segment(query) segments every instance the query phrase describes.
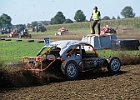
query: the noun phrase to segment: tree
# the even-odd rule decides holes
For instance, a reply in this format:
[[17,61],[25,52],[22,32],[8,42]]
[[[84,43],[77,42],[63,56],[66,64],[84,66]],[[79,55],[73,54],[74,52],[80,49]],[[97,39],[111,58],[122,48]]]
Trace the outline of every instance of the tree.
[[32,24],[32,28],[33,27],[37,26],[38,22],[36,21],[35,21],[30,24]]
[[105,16],[101,19],[104,20],[110,20],[110,17],[106,16]]
[[52,24],[50,25],[56,24],[54,18],[51,18],[50,24]]
[[40,21],[45,25],[46,25],[50,24],[50,21]]
[[70,19],[66,19],[64,23],[72,23],[74,22]]
[[3,24],[11,24],[11,19],[12,21],[11,17],[6,14],[3,13],[0,17],[0,23]]
[[133,13],[133,8],[132,10],[131,6],[127,6],[122,10],[121,15],[125,18],[131,18],[135,17],[135,13]]
[[118,16],[117,19],[120,19],[120,16]]
[[75,15],[74,19],[78,22],[84,22],[86,20],[86,16],[84,15],[83,11],[79,10],[75,13]]
[[112,18],[113,20],[116,19],[114,16]]
[[0,23],[1,25],[8,24],[6,25],[11,25],[12,18],[6,14],[3,13],[0,17]]
[[62,12],[58,12],[54,17],[54,19],[53,19],[56,24],[61,24],[65,21],[65,17]]
[[27,28],[32,28],[32,24],[28,23],[27,24]]

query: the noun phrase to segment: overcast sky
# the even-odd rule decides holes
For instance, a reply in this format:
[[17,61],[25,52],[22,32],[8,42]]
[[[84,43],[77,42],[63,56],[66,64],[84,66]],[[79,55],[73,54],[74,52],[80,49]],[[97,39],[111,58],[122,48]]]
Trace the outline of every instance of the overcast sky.
[[119,15],[122,19],[122,17],[120,14],[120,13],[124,7],[129,6],[130,6],[133,8],[133,12],[136,13],[136,17],[139,16],[140,16],[140,0],[0,0],[0,15],[2,15],[4,13],[9,15],[12,19],[12,24],[25,24],[30,23],[34,21],[50,21],[52,17],[53,17],[58,13],[56,12],[61,11],[66,18],[69,18],[74,21],[74,17],[77,10],[81,10],[83,11],[85,15],[87,20],[89,20],[94,6],[97,6],[99,10],[101,13],[101,17],[108,16],[111,18],[114,16],[116,19],[118,16]]

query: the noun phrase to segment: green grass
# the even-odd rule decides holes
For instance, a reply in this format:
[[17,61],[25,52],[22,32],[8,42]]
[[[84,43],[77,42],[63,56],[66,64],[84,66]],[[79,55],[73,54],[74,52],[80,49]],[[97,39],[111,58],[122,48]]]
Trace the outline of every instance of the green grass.
[[[13,39],[12,41],[7,41],[1,40],[0,43],[0,59],[6,63],[10,62],[21,61],[23,56],[36,56],[36,55],[40,49],[44,46],[44,43],[37,43],[37,41],[31,42],[27,42],[27,40],[19,41],[21,42],[15,42],[17,41]],[[138,55],[139,53],[140,52],[135,50],[131,51],[122,51],[106,50],[96,50],[100,57],[104,57],[107,58],[110,56],[108,55],[114,56],[118,56],[120,54],[133,55]]]
[[21,61],[23,56],[35,56],[37,53],[41,48],[42,47],[44,46],[44,43],[37,43],[37,41],[32,42],[28,42],[25,40],[18,42],[15,41],[17,40],[7,41],[2,41],[1,39],[0,44],[0,56],[1,60],[5,62],[6,63],[8,62]]
[[[62,27],[57,28],[53,27],[55,28],[51,30],[51,29],[46,30],[48,31],[42,32],[33,32],[29,31],[30,34],[41,34],[39,35],[44,34],[54,34],[59,31],[57,30]],[[87,28],[83,28],[75,29],[77,28],[73,29],[69,29],[68,27],[69,32],[74,33],[89,33],[90,32],[90,28],[89,27]]]

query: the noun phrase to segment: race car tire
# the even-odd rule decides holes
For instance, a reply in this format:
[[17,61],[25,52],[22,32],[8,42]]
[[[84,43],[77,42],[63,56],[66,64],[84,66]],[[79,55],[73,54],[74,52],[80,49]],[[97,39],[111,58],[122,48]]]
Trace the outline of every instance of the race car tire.
[[5,39],[5,41],[11,41],[11,39]]
[[34,42],[34,40],[27,40],[27,42]]
[[17,40],[16,41],[16,42],[23,41],[19,39]]
[[115,57],[113,57],[109,59],[107,68],[110,73],[115,74],[119,71],[121,67],[121,63],[119,58]]
[[44,41],[43,40],[39,40],[39,41],[36,42],[38,43],[44,43]]
[[68,80],[73,80],[77,78],[79,74],[79,70],[78,66],[75,61],[71,60],[67,60],[69,61],[64,61],[61,66],[62,73],[65,75]]
[[1,38],[0,40],[5,40],[5,38]]

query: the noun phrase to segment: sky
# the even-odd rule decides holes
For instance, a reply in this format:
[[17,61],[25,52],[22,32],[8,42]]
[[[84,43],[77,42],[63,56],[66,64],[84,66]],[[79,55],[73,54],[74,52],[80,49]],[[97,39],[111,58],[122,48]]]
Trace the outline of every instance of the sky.
[[12,18],[12,24],[25,24],[30,23],[34,21],[49,21],[56,15],[58,11],[61,11],[66,18],[67,20],[68,18],[74,21],[74,17],[77,10],[82,10],[85,15],[87,20],[89,20],[94,7],[95,6],[97,6],[99,11],[101,12],[101,18],[105,17],[103,16],[108,16],[111,18],[114,16],[116,19],[119,15],[122,19],[124,17],[120,14],[122,10],[122,9],[127,6],[131,6],[133,8],[133,12],[137,15],[135,16],[138,17],[140,16],[140,8],[139,3],[140,5],[140,0],[0,0],[0,16],[4,13],[6,14]]

